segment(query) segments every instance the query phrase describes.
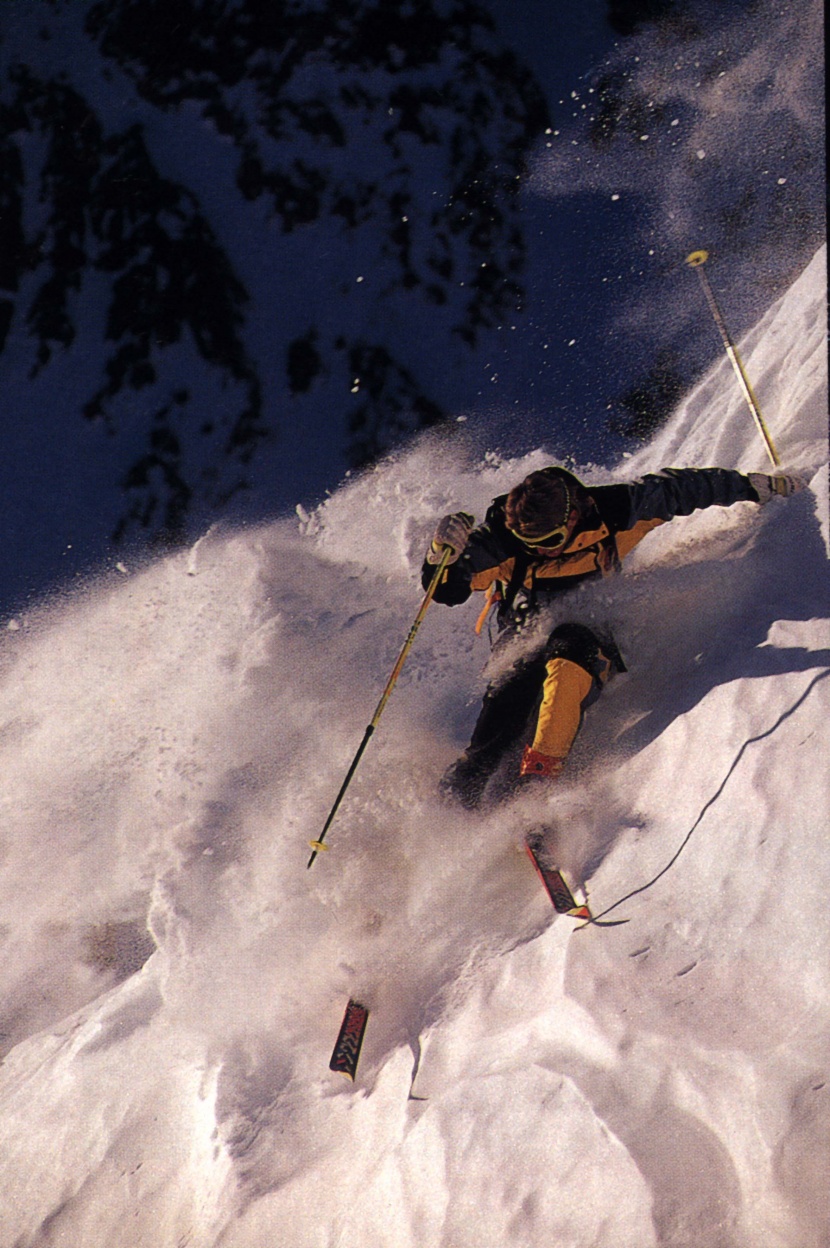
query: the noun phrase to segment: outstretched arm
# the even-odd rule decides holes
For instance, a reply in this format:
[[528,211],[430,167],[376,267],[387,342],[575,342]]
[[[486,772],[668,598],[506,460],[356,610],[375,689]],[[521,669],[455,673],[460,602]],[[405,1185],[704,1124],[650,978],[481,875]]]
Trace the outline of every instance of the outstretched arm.
[[619,529],[628,529],[641,520],[671,520],[711,506],[729,506],[741,501],[766,502],[776,494],[785,496],[802,488],[806,483],[800,478],[782,475],[744,474],[733,470],[718,468],[665,468],[659,472],[646,475],[621,487],[610,487],[614,525]]

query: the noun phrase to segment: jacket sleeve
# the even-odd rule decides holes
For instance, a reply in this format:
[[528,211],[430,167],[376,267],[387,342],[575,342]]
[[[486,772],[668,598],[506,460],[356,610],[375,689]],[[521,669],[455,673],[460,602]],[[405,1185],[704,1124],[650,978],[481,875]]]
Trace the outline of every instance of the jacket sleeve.
[[656,473],[646,475],[626,485],[607,487],[608,497],[603,499],[602,515],[615,531],[628,530],[639,522],[653,520],[668,521],[711,506],[729,506],[742,501],[758,502],[758,495],[747,476],[734,470],[715,468],[666,468]]
[[[447,605],[458,605],[470,598],[472,573],[463,556],[446,569],[434,595],[434,601]],[[422,568],[421,584],[425,590],[429,587],[436,570],[436,565],[430,564],[425,558]]]

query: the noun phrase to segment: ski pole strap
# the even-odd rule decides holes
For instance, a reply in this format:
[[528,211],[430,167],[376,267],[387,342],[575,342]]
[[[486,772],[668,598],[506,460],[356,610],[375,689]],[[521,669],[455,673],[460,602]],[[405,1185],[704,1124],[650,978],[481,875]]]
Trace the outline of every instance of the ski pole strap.
[[486,621],[492,607],[500,601],[500,590],[497,582],[494,582],[489,588],[486,593],[484,605],[475,625],[475,630],[476,635],[480,635],[483,630]]
[[685,262],[696,271],[705,297],[723,342],[726,353],[732,365],[745,399],[764,443],[769,457],[774,466],[780,467],[781,461],[763,417],[749,381],[742,361],[727,328],[710,283],[703,267],[708,259],[708,252],[702,249],[690,253]]

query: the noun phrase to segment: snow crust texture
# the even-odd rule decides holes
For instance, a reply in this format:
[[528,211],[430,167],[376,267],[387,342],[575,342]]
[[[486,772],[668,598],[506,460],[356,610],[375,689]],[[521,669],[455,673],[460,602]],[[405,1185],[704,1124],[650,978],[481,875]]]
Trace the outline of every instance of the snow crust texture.
[[[488,647],[471,632],[478,607],[432,608],[330,834],[331,849],[307,872],[308,840],[318,835],[419,604],[418,563],[436,516],[459,505],[476,512],[547,455],[477,460],[444,438],[430,438],[345,485],[312,515],[248,530],[212,529],[188,553],[113,574],[10,625],[0,651],[0,746],[3,769],[0,917],[0,1244],[23,1248],[258,1248],[267,1243],[303,1248],[647,1248],[823,1248],[830,1240],[825,1184],[830,1135],[827,747],[828,699],[825,256],[822,252],[740,346],[786,467],[810,477],[813,487],[791,500],[705,511],[652,534],[617,579],[572,598],[569,617],[610,622],[630,668],[588,713],[563,785],[471,816],[438,802],[436,779],[463,746],[475,716]],[[765,469],[764,451],[726,361],[691,394],[650,447],[611,469],[584,466],[585,480],[625,479],[672,464]],[[519,844],[530,823],[546,824],[565,874],[624,927],[581,929],[554,914]],[[328,1058],[350,995],[372,1010],[355,1085],[328,1071]]]

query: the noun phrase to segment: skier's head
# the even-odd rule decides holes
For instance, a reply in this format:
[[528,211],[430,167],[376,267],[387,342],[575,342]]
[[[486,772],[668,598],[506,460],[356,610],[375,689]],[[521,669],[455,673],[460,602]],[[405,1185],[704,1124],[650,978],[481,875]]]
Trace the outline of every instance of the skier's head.
[[505,506],[505,519],[508,529],[526,545],[538,549],[554,550],[564,544],[579,519],[581,501],[585,494],[584,488],[574,475],[561,468],[550,468],[531,473],[507,495]]

